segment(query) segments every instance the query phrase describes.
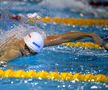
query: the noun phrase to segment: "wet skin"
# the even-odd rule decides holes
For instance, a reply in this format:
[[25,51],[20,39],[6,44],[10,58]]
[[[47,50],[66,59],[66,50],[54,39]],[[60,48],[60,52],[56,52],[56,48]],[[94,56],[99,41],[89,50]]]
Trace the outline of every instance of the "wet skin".
[[[6,43],[1,47],[0,48],[0,62],[2,63],[7,62],[20,56],[31,55],[35,53],[27,47],[23,39],[19,39],[15,38],[11,40],[7,43]],[[69,33],[60,34],[56,35],[48,36],[44,39],[44,47],[52,46],[61,44],[65,42],[67,42],[73,40],[77,40],[88,37],[92,38],[96,44],[98,44],[102,46],[102,44],[103,40],[96,34],[94,33],[78,32],[67,32]],[[106,44],[106,48],[108,48],[108,44]]]

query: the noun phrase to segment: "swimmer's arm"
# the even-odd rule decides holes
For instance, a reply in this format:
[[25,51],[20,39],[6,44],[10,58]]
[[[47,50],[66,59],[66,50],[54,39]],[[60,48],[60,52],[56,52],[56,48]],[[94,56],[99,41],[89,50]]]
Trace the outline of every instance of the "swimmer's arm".
[[17,56],[21,56],[21,52],[17,50],[13,49],[9,50],[10,49],[6,50],[0,58],[0,61],[4,61],[7,62],[13,59],[19,57]]
[[96,42],[94,43],[101,45],[102,44],[102,40],[98,35],[93,33],[79,32],[67,32],[69,33],[61,34],[57,35],[49,36],[44,40],[45,44],[45,48],[47,46],[52,46],[60,44],[71,41],[72,40],[76,40],[81,39],[87,37],[94,38],[92,39]]

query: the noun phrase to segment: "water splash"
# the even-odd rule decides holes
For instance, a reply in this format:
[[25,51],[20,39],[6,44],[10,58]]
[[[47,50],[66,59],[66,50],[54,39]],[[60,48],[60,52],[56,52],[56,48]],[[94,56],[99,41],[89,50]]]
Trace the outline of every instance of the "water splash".
[[12,28],[12,29],[7,31],[1,30],[0,31],[0,46],[9,41],[9,40],[13,40],[11,39],[13,38],[21,39],[22,38],[31,32],[34,32],[35,31],[40,33],[44,35],[45,37],[45,34],[41,29],[36,26],[23,25],[19,24],[18,26],[14,26],[14,28]]

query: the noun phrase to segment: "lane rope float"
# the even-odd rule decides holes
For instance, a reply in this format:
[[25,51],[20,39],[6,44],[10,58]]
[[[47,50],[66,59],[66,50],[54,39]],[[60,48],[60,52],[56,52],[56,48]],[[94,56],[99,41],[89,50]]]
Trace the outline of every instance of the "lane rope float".
[[91,74],[87,74],[75,73],[73,74],[69,72],[51,72],[43,71],[37,72],[33,70],[28,71],[20,70],[15,71],[10,69],[6,70],[7,71],[0,70],[0,78],[25,78],[26,79],[30,78],[41,79],[56,80],[72,81],[80,81],[95,82],[106,82],[107,84],[108,80],[108,76],[102,74],[98,74],[96,75],[89,73]]
[[69,42],[67,43],[66,43],[61,44],[67,46],[72,47],[79,47],[84,48],[97,49],[103,49],[100,45],[90,42]]
[[[55,18],[49,17],[41,17],[43,18],[39,18],[39,20],[44,22],[47,23],[55,23],[60,24],[73,25],[78,25],[82,26],[87,25],[85,26],[99,25],[108,25],[108,20],[102,19],[82,19],[78,18],[80,19],[76,18],[65,18],[53,17]],[[29,18],[29,22],[32,22],[30,23],[35,22],[35,18],[33,21],[33,18]]]
[[[27,21],[28,23],[33,24],[38,23],[36,22],[41,21],[45,23],[55,23],[59,24],[72,25],[88,26],[99,25],[108,25],[108,19],[88,19],[74,18],[67,18],[53,17],[42,17],[34,15],[35,16],[32,15],[28,17],[26,18],[28,18]],[[20,20],[24,18],[25,16],[16,15],[14,16],[10,16],[11,19],[16,20]]]

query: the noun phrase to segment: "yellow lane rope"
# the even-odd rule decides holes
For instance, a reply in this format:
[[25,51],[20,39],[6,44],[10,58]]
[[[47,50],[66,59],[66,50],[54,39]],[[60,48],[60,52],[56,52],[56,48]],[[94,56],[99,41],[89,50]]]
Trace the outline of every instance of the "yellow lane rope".
[[69,43],[64,43],[62,44],[70,47],[79,47],[86,48],[97,49],[101,49],[103,48],[99,45],[91,42],[67,42]]
[[60,80],[75,81],[81,81],[96,82],[108,82],[108,76],[101,74],[93,75],[95,74],[85,74],[75,73],[73,74],[69,72],[51,72],[43,71],[37,72],[33,70],[28,71],[20,70],[14,71],[9,69],[5,71],[1,70],[0,71],[0,78],[27,78],[25,79],[30,78],[43,79],[56,80]]
[[30,18],[29,16],[28,22],[34,24],[32,23],[36,23],[39,19],[39,21],[42,21],[46,23],[55,23],[60,24],[73,25],[78,25],[83,26],[84,25],[88,26],[97,25],[108,25],[108,19],[82,19],[78,18],[80,19],[76,18],[66,18],[52,17],[46,17],[34,18]]

